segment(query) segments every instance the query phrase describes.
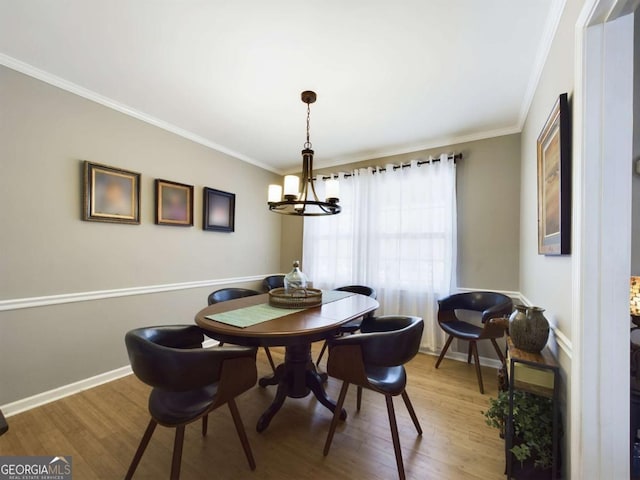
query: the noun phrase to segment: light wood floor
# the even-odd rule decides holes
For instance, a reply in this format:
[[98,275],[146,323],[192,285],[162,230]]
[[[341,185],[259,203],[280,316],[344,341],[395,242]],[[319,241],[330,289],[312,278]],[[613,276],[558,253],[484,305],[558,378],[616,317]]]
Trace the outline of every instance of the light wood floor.
[[[337,429],[329,455],[324,458],[322,451],[332,415],[310,395],[303,399],[288,399],[265,432],[257,434],[255,427],[258,418],[271,402],[276,387],[261,388],[257,385],[237,400],[257,465],[255,472],[249,469],[227,407],[223,406],[210,415],[208,436],[201,437],[199,421],[186,427],[181,475],[182,479],[395,479],[397,474],[384,396],[364,390],[362,410],[358,413],[355,408],[355,387],[350,387],[345,404],[349,417]],[[434,369],[435,357],[420,354],[407,365],[409,394],[424,432],[419,438],[400,396],[394,399],[407,478],[418,480],[504,479],[504,445],[496,430],[486,426],[481,411],[486,410],[488,398],[497,394],[495,369],[483,369],[486,393],[482,396],[478,391],[473,366],[445,359],[439,369]],[[0,438],[0,455],[73,455],[74,480],[123,478],[149,418],[146,408],[149,388],[132,376],[115,381],[9,418],[10,431]],[[158,427],[134,477],[138,479],[168,478],[169,474],[174,430]],[[263,350],[258,352],[258,374],[264,375],[270,372]],[[341,383],[329,378],[327,390],[336,399]],[[283,350],[273,347],[274,360],[282,362]]]

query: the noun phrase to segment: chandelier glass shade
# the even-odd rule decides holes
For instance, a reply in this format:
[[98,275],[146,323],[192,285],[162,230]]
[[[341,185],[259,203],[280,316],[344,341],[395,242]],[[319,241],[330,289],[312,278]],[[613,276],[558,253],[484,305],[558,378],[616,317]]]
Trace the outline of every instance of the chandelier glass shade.
[[314,152],[309,138],[310,126],[310,104],[316,102],[316,93],[311,91],[304,91],[301,95],[302,101],[307,104],[307,121],[306,140],[302,153],[302,176],[288,175],[284,176],[284,185],[269,185],[268,194],[268,202],[269,210],[281,214],[303,216],[321,216],[339,214],[341,210],[339,203],[339,188],[338,181],[334,179],[325,180],[325,200],[320,200],[316,191],[313,170],[313,160]]

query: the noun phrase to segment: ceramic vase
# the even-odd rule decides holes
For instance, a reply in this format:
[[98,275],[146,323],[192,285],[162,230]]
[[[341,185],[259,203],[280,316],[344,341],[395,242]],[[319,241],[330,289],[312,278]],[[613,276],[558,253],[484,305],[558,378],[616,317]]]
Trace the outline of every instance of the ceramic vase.
[[544,309],[537,307],[528,307],[521,305],[516,305],[514,311],[510,317],[509,333],[515,347],[531,353],[538,353],[543,349],[547,342],[549,333],[549,325],[547,319],[543,316]]

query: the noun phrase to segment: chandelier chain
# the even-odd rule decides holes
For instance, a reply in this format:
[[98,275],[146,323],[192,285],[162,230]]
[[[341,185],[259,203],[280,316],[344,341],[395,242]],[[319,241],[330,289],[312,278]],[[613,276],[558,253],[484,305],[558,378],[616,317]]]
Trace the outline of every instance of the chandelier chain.
[[306,130],[306,141],[304,145],[305,150],[306,149],[311,149],[312,145],[310,141],[310,103],[307,103],[307,109]]

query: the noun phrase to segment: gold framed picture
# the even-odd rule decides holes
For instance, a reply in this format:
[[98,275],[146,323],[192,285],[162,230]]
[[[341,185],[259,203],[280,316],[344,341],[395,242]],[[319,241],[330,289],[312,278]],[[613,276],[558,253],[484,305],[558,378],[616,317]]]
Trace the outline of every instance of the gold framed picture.
[[538,217],[538,253],[546,255],[562,255],[570,253],[571,231],[571,140],[570,117],[567,93],[563,93],[558,98],[537,140]]
[[83,165],[83,204],[82,219],[86,221],[92,221],[116,223],[140,224],[140,173],[125,170],[95,163],[85,161]]
[[156,211],[155,223],[159,225],[182,226],[193,226],[193,186],[165,180],[155,179],[155,189]]

